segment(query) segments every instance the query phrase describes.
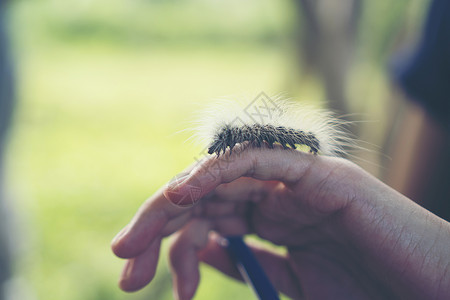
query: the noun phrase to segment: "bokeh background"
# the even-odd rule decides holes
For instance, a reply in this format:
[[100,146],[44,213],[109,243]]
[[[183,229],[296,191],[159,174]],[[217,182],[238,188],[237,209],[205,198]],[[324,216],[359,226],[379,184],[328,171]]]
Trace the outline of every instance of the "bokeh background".
[[[312,1],[274,0],[222,1],[210,0],[14,0],[8,3],[6,16],[15,70],[17,101],[6,155],[6,177],[7,197],[12,213],[14,244],[14,275],[7,285],[11,299],[84,299],[172,299],[171,280],[163,250],[156,278],[148,287],[134,294],[127,294],[119,290],[116,284],[123,262],[112,254],[109,247],[110,240],[127,223],[144,200],[200,155],[203,146],[186,142],[191,133],[185,130],[198,110],[215,97],[247,93],[283,93],[296,99],[329,106],[349,118],[360,120],[352,129],[365,143],[367,150],[354,154],[358,163],[377,176],[383,173],[384,145],[393,111],[400,109],[389,75],[389,66],[394,54],[413,44],[419,31],[428,0],[320,1],[321,5],[311,5]],[[202,265],[200,286],[195,299],[252,299],[252,292],[246,287]]]

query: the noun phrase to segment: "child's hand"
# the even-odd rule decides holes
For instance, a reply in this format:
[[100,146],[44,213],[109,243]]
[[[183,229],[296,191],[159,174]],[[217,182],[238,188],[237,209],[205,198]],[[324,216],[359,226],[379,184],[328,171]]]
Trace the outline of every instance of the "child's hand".
[[232,277],[241,278],[221,245],[219,236],[255,233],[262,238],[287,247],[288,255],[280,255],[256,247],[252,247],[275,287],[292,298],[331,299],[399,298],[444,299],[450,292],[450,225],[396,192],[353,164],[343,159],[322,157],[290,150],[261,148],[234,152],[217,158],[213,156],[192,167],[168,186],[162,188],[144,203],[133,219],[112,242],[112,249],[117,256],[128,259],[120,281],[120,287],[127,291],[137,290],[149,283],[154,276],[161,239],[172,234],[175,238],[169,254],[174,278],[174,290],[179,299],[192,299],[199,280],[198,266],[200,259]]

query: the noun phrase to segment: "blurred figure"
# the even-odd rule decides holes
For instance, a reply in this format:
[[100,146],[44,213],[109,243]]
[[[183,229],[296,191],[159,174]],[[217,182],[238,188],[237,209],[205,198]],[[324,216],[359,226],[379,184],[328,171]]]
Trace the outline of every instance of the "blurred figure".
[[358,0],[343,0],[339,1],[329,0],[300,0],[296,2],[302,15],[303,27],[301,46],[302,62],[308,68],[307,72],[313,72],[319,75],[322,81],[331,110],[344,114],[351,113],[348,104],[347,85],[349,69],[352,63],[355,46],[356,35],[362,10],[362,1]]
[[5,282],[11,277],[11,256],[8,227],[8,220],[10,215],[7,211],[7,207],[6,203],[3,178],[4,172],[4,156],[7,131],[11,118],[13,102],[13,85],[11,67],[8,57],[8,45],[5,30],[5,5],[4,1],[0,0],[0,300],[6,299]]
[[395,69],[395,79],[405,93],[409,101],[402,112],[395,133],[389,137],[389,141],[392,145],[392,162],[387,179],[391,186],[431,211],[445,219],[450,221],[450,187],[449,183],[450,173],[450,63],[449,55],[450,51],[450,2],[446,0],[434,0],[431,4],[425,24],[422,37],[416,51],[406,59],[398,60]]

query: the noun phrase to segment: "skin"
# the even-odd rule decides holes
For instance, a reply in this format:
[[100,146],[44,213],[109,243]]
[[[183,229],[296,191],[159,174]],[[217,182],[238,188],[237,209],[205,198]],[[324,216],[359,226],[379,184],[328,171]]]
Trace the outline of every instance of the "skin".
[[[376,179],[351,162],[341,159],[317,156],[292,150],[258,148],[233,151],[233,155],[212,156],[189,168],[175,181],[159,190],[142,205],[133,219],[112,241],[112,250],[118,256],[127,260],[118,285],[125,291],[135,291],[149,283],[154,276],[161,239],[171,235],[173,240],[169,255],[174,282],[174,294],[177,299],[192,299],[199,282],[199,262],[206,262],[225,274],[242,279],[221,245],[221,236],[238,234],[255,233],[263,239],[286,247],[287,253],[283,255],[254,245],[250,245],[276,288],[293,299],[445,299],[450,293],[450,225]],[[196,193],[189,193],[194,186]]]
[[390,162],[389,170],[385,177],[390,186],[391,186],[422,206],[428,208],[445,219],[450,220],[450,202],[447,200],[450,195],[450,190],[448,184],[450,156],[450,136],[446,130],[420,106],[411,101],[402,105],[403,117],[399,118],[398,133],[389,139],[393,140],[391,153],[392,159]]

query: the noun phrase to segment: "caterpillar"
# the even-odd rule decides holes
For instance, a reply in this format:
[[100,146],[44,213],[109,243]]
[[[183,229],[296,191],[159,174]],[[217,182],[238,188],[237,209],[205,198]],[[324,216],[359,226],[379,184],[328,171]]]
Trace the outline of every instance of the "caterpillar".
[[316,136],[311,132],[305,133],[304,131],[286,127],[269,125],[254,124],[252,125],[244,125],[241,127],[225,125],[216,133],[211,144],[208,149],[208,154],[216,153],[219,157],[221,150],[224,154],[228,146],[231,153],[234,146],[238,143],[248,142],[257,147],[262,147],[263,143],[267,144],[269,148],[273,148],[273,143],[278,143],[285,149],[289,148],[296,149],[296,145],[305,145],[309,147],[311,153],[317,154],[320,148],[320,143]]
[[344,127],[344,122],[334,117],[332,113],[325,110],[285,99],[279,96],[268,96],[264,93],[260,93],[256,97],[227,99],[221,99],[204,110],[199,117],[201,121],[197,128],[197,135],[207,146],[207,153],[219,155],[224,154],[228,148],[231,155],[234,145],[246,142],[253,147],[266,147],[273,148],[275,144],[281,145],[283,149],[307,148],[310,153],[334,156],[339,156],[345,153],[346,146],[350,145],[351,141]]

